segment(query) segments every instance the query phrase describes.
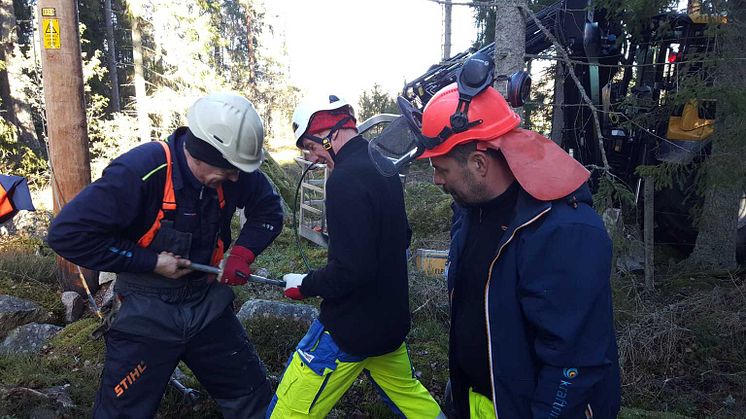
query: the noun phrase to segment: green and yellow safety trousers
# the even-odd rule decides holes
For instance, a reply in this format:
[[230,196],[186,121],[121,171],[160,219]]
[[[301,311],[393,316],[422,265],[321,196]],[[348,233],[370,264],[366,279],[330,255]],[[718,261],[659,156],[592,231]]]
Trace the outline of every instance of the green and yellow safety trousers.
[[290,358],[276,393],[269,406],[266,417],[275,419],[280,418],[324,418],[352,384],[362,371],[366,373],[384,401],[396,415],[406,418],[445,418],[438,404],[415,376],[405,343],[392,352],[380,356],[368,357],[356,357],[345,353],[338,348],[328,332],[323,330],[321,322],[315,321]]
[[468,396],[469,400],[470,418],[479,419],[496,419],[494,405],[491,399],[481,394],[476,392],[470,387]]

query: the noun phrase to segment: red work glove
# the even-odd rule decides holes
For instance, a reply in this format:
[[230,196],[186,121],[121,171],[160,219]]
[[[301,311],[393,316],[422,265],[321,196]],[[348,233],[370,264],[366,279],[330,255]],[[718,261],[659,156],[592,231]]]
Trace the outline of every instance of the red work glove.
[[222,277],[220,278],[220,282],[231,286],[242,285],[246,284],[248,276],[251,274],[250,266],[255,259],[254,253],[249,249],[238,245],[234,245],[224,265]]
[[283,276],[283,280],[284,280],[286,284],[284,293],[286,297],[296,300],[303,300],[305,297],[301,292],[299,287],[302,285],[302,281],[306,276],[306,274],[299,274],[291,273]]

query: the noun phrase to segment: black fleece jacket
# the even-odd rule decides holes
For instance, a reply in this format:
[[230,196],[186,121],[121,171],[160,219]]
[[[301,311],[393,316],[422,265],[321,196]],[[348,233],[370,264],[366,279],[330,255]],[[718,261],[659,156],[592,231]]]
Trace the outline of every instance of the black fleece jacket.
[[368,153],[366,140],[358,135],[344,145],[336,155],[334,169],[326,184],[326,208],[329,242],[327,265],[308,274],[299,290],[306,296],[319,296],[323,298],[319,318],[341,349],[349,354],[363,356],[377,356],[393,351],[401,345],[410,328],[406,252],[411,235],[406,216],[401,182],[398,177],[384,177],[376,169]]

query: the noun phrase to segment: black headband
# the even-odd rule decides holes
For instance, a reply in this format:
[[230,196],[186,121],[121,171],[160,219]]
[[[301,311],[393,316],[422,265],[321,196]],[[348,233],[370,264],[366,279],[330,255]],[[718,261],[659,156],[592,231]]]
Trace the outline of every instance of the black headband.
[[185,147],[192,157],[215,167],[227,169],[236,169],[236,167],[226,160],[218,150],[205,141],[197,137],[188,128],[185,137]]

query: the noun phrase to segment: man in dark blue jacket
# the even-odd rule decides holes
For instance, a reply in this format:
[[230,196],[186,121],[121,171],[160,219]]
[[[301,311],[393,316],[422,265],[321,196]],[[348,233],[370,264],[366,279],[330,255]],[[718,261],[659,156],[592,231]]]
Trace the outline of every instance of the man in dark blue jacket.
[[434,169],[434,182],[453,196],[455,202],[447,278],[451,302],[450,371],[455,414],[462,418],[615,418],[620,404],[620,385],[610,286],[611,242],[599,216],[591,206],[591,196],[586,183],[589,173],[554,143],[537,133],[517,128],[521,121],[498,92],[490,86],[471,98],[460,97],[456,83],[440,90],[422,111],[421,141],[430,145],[420,158],[429,158]]
[[[188,113],[188,127],[178,128],[167,141],[143,144],[113,160],[98,180],[86,188],[62,209],[49,228],[49,244],[58,254],[76,264],[93,270],[117,272],[114,315],[106,335],[106,358],[93,414],[96,418],[125,417],[153,417],[171,374],[179,361],[184,361],[217,402],[225,418],[262,418],[272,394],[263,366],[232,308],[233,292],[229,286],[245,284],[254,258],[272,242],[281,230],[282,212],[280,200],[263,174],[258,170],[263,158],[263,129],[261,120],[250,102],[242,96],[230,92],[204,96],[193,104]],[[231,220],[237,208],[242,208],[247,219],[226,261],[222,277],[214,278],[190,269],[191,262],[218,265],[231,242]]]

